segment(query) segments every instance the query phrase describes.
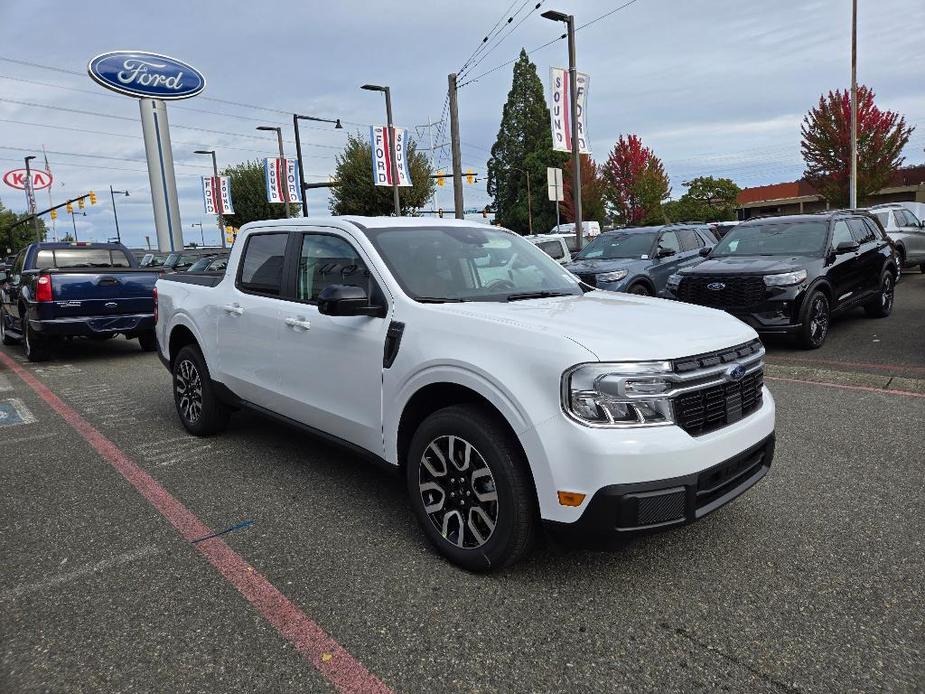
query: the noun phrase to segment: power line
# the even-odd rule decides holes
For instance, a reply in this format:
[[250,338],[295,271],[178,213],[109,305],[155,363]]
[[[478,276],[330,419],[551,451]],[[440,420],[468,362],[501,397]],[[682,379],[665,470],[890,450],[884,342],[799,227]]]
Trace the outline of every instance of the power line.
[[[145,163],[146,159],[122,157],[90,153],[69,152],[52,150],[46,150],[46,153],[61,156],[83,157],[93,159],[99,159]],[[0,145],[0,149],[28,152],[35,150],[28,148]],[[203,164],[175,163],[176,166],[181,166],[200,169],[209,168]]]
[[[483,53],[476,62],[473,63],[468,70],[470,72],[479,65],[498,47],[517,30],[519,26],[535,12],[540,8],[545,0],[539,0],[529,12],[520,19],[517,24],[511,27],[507,33],[497,39],[494,44]],[[523,9],[523,5],[518,11],[519,12]],[[525,1],[524,5],[528,4]]]
[[[466,68],[474,57],[482,50],[489,41],[491,37],[501,24],[505,16],[509,14],[511,10],[518,0],[513,0],[510,5],[502,14],[490,31],[485,36],[466,60],[462,66],[457,70],[457,74],[462,73]],[[514,20],[512,16],[508,20],[508,24]]]

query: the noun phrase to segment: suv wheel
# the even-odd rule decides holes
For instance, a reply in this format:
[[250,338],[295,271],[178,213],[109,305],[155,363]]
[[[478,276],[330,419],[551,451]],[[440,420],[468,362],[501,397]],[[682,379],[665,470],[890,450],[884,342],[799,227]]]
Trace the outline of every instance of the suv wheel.
[[7,334],[6,325],[7,318],[6,316],[0,308],[0,342],[5,345],[14,345],[19,341]]
[[646,296],[653,296],[652,292],[649,289],[645,284],[641,282],[637,282],[632,285],[627,289],[627,293],[632,294]]
[[198,436],[206,436],[220,432],[226,427],[230,413],[229,408],[220,401],[216,396],[208,369],[201,354],[197,348],[188,344],[180,350],[175,359],[172,367],[175,403],[177,411],[182,423],[189,433]]
[[826,296],[821,291],[815,290],[807,297],[802,310],[802,324],[798,337],[800,346],[806,349],[815,349],[821,347],[826,338],[829,326],[830,314],[829,302]]
[[894,296],[895,288],[893,275],[888,270],[883,273],[880,283],[880,290],[876,297],[863,306],[868,316],[878,318],[888,317],[891,314],[894,302]]
[[25,325],[23,332],[23,344],[25,355],[30,362],[38,362],[47,361],[50,357],[47,341],[47,339],[31,328],[27,321],[23,318]]
[[490,414],[480,407],[472,405],[460,405],[442,409],[431,415],[419,426],[411,442],[406,468],[408,489],[413,509],[429,540],[442,555],[462,568],[472,571],[486,571],[510,565],[524,556],[534,542],[537,514],[534,491],[523,457],[511,434]]

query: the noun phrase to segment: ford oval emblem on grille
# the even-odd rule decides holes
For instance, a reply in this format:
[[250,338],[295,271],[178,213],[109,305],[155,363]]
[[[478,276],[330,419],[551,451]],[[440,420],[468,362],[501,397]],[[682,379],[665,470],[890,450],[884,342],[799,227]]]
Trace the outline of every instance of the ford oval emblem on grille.
[[714,282],[706,285],[707,289],[715,291],[718,291],[726,288],[726,284],[721,282]]
[[726,371],[726,375],[729,380],[736,382],[740,381],[744,377],[746,369],[742,364],[737,364],[732,366]]

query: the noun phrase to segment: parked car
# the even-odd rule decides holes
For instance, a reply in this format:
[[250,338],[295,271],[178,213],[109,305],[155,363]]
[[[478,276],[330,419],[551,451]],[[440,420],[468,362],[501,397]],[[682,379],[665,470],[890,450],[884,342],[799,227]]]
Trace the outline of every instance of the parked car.
[[872,207],[868,210],[875,215],[895,245],[900,267],[910,267],[919,266],[921,271],[925,273],[925,223],[906,207],[906,203],[890,203]]
[[31,244],[19,253],[12,268],[0,274],[0,337],[7,346],[22,341],[27,358],[31,361],[47,360],[52,341],[58,338],[79,336],[101,339],[119,334],[138,339],[142,350],[152,351],[156,348],[153,290],[158,273],[138,267],[132,254],[121,244],[97,243],[44,243]]
[[[298,218],[249,223],[242,227],[224,275],[170,274],[157,281],[159,354],[172,375],[173,394],[181,423],[192,435],[212,435],[226,426],[232,408],[247,408],[329,438],[403,473],[411,503],[429,541],[452,562],[471,570],[496,570],[525,555],[542,525],[562,541],[618,538],[695,521],[743,493],[769,472],[774,446],[774,401],[762,384],[763,347],[751,327],[721,312],[679,303],[588,289],[533,244],[506,230],[461,220],[339,217],[314,220]],[[517,271],[500,278],[496,269],[517,256]]]
[[[592,239],[601,233],[600,223],[595,221],[582,221],[582,232],[583,238]],[[575,223],[563,223],[549,229],[549,234],[563,234],[575,236]]]
[[229,254],[227,253],[205,256],[199,259],[188,268],[187,272],[224,272],[226,268]]
[[204,257],[213,255],[222,249],[208,248],[198,248],[194,249],[190,248],[182,251],[173,252],[168,255],[163,264],[162,269],[165,272],[186,272],[195,262]]
[[577,254],[566,268],[591,287],[654,297],[664,290],[669,276],[681,269],[702,262],[701,252],[710,249],[716,241],[705,225],[676,224],[657,227],[628,228],[601,234]]
[[149,267],[153,268],[162,267],[167,258],[171,254],[160,252],[146,252],[139,262],[139,267]]
[[820,347],[827,337],[831,314],[862,305],[869,316],[882,318],[891,314],[898,270],[891,244],[875,216],[861,211],[837,211],[827,213],[758,218],[741,223],[716,245],[702,264],[681,271],[669,278],[665,296],[688,302],[725,309],[750,325],[760,334],[781,334],[795,336],[802,347],[812,349]]
[[564,236],[560,235],[543,234],[523,236],[524,238],[534,244],[552,258],[561,264],[566,264],[571,262],[572,256]]
[[726,221],[724,222],[717,222],[709,224],[710,231],[713,233],[717,240],[722,238],[739,224],[739,221]]

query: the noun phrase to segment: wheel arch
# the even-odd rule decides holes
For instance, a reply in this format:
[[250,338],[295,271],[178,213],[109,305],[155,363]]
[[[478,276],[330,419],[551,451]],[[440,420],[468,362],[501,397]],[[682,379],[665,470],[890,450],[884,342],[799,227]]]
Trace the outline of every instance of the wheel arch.
[[178,352],[184,347],[188,345],[192,345],[196,346],[205,359],[201,344],[190,327],[182,323],[178,323],[171,328],[168,341],[168,356],[171,367]]
[[626,285],[626,292],[628,292],[630,287],[636,284],[642,284],[646,286],[652,294],[652,296],[658,296],[658,291],[652,279],[647,275],[641,274],[632,278]]

